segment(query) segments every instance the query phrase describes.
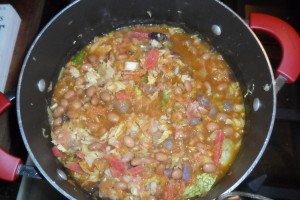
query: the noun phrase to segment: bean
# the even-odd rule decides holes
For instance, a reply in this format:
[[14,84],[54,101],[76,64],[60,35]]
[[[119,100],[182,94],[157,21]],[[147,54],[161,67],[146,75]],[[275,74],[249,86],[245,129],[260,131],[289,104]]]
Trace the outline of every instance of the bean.
[[203,171],[207,173],[212,173],[216,171],[216,166],[212,163],[205,163],[203,166]]
[[197,117],[193,117],[193,118],[189,120],[190,125],[194,126],[200,123],[201,119],[202,118]]
[[222,91],[226,89],[227,88],[227,84],[226,83],[222,83],[218,85],[217,88],[219,91]]
[[76,90],[76,94],[79,95],[83,95],[84,94],[84,90],[80,88]]
[[127,135],[124,137],[124,143],[127,147],[131,148],[135,146],[135,143],[132,137]]
[[178,86],[176,86],[175,89],[174,89],[176,94],[182,94],[182,88]]
[[72,90],[67,91],[64,95],[64,98],[68,100],[73,98],[75,96],[75,92]]
[[93,142],[95,143],[90,144],[88,147],[89,150],[93,151],[102,150],[104,147],[104,145],[98,142]]
[[217,113],[216,118],[217,120],[222,121],[226,121],[228,119],[228,115],[224,113]]
[[156,167],[155,172],[158,174],[163,175],[164,174],[165,166],[164,164],[160,164]]
[[97,96],[93,96],[91,100],[91,104],[95,106],[99,103],[99,100]]
[[210,53],[204,53],[202,56],[202,57],[204,60],[208,60],[211,56]]
[[114,102],[114,106],[119,113],[127,113],[129,111],[131,103],[130,105],[130,101],[126,100],[119,100],[121,101],[116,101]]
[[125,153],[124,152],[122,159],[123,162],[127,162],[131,161],[134,157],[134,153],[133,152],[129,152],[129,151]]
[[82,77],[78,77],[75,81],[75,85],[80,86],[78,85],[83,85],[85,81],[86,80]]
[[72,108],[76,110],[77,109],[81,108],[82,104],[80,100],[78,99],[74,100],[71,104]]
[[71,110],[70,109],[67,113],[67,116],[71,119],[77,118],[78,116],[78,112]]
[[230,136],[234,131],[234,129],[230,126],[226,126],[223,128],[223,132],[225,136]]
[[93,55],[89,55],[91,56],[87,56],[89,57],[87,58],[90,63],[96,65],[97,63],[97,56]]
[[190,81],[184,81],[184,86],[186,90],[187,92],[188,90],[188,92],[192,90],[192,85]]
[[171,117],[172,121],[179,122],[183,119],[183,116],[181,112],[176,112],[172,113]]
[[172,173],[172,178],[177,180],[180,179],[181,179],[182,175],[182,171],[179,169],[175,169]]
[[131,165],[134,166],[141,165],[143,162],[141,158],[133,158],[131,161]]
[[53,115],[55,117],[61,117],[64,113],[65,111],[64,107],[60,106],[59,106],[54,110]]
[[59,117],[55,119],[54,118],[53,125],[56,126],[60,126],[62,123],[62,119],[63,118]]
[[92,123],[88,125],[89,130],[92,132],[97,132],[99,130],[100,126],[99,125],[95,123]]
[[155,158],[159,161],[162,161],[163,162],[168,160],[168,155],[164,153],[160,152],[159,152],[155,154]]
[[117,188],[122,190],[126,190],[127,188],[127,184],[123,182],[117,182],[116,185]]
[[66,108],[69,104],[69,102],[65,99],[61,99],[60,104],[62,107]]
[[118,116],[116,113],[110,112],[107,117],[109,118],[107,119],[111,122],[116,123],[120,120],[119,114]]
[[81,65],[81,69],[84,71],[88,71],[91,67],[92,69],[92,65],[88,63],[83,63],[85,64]]
[[91,86],[86,90],[86,94],[88,97],[92,97],[96,92],[96,87],[95,86]]
[[149,200],[156,200],[156,197],[151,195],[150,197],[149,195]]
[[99,131],[102,135],[103,134],[107,132],[107,129],[105,127],[101,127]]
[[218,129],[219,129],[219,125],[218,124],[214,122],[211,122],[207,124],[206,127],[209,132],[212,132]]
[[105,91],[103,92],[101,92],[100,97],[104,102],[109,102],[111,100],[111,96],[109,92]]

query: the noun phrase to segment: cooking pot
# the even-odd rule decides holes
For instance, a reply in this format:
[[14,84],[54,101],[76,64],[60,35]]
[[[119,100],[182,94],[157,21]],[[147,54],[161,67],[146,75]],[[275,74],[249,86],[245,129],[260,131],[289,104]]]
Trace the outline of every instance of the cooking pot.
[[[222,54],[225,59],[231,66],[236,78],[242,84],[246,107],[246,126],[242,146],[233,164],[226,175],[212,188],[205,198],[210,199],[216,198],[222,194],[232,191],[248,176],[261,157],[269,141],[273,127],[276,109],[276,93],[285,82],[291,83],[297,79],[300,71],[300,44],[299,35],[286,23],[276,18],[262,14],[251,14],[250,19],[250,27],[236,14],[224,4],[215,0],[83,0],[72,3],[53,18],[36,38],[28,52],[23,65],[18,84],[16,98],[18,121],[23,140],[30,156],[41,174],[54,187],[68,199],[84,199],[89,198],[88,194],[79,187],[69,184],[65,179],[63,167],[51,152],[50,126],[48,120],[47,108],[51,94],[47,89],[54,86],[57,80],[59,72],[72,55],[89,43],[96,36],[107,33],[120,27],[137,24],[167,24],[182,27],[190,32],[199,33],[203,38],[207,39],[216,50]],[[269,60],[263,47],[251,28],[257,30],[266,32],[278,39],[282,47],[282,60],[277,72],[278,76],[275,80]],[[24,173],[24,167],[19,159],[11,156],[1,149],[0,154],[0,178],[12,181],[16,179],[20,173]],[[4,94],[0,94],[0,112],[2,112],[11,104]]]

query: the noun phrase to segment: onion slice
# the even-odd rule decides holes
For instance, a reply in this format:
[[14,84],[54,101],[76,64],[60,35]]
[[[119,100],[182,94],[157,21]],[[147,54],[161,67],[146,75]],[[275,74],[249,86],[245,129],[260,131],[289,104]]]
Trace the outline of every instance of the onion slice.
[[125,70],[132,71],[138,70],[137,69],[139,64],[138,62],[128,61],[126,62],[125,63]]

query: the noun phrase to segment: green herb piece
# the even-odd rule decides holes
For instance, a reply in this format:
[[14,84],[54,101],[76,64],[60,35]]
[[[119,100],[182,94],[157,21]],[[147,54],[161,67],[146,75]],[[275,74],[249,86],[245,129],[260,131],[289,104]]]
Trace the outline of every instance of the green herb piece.
[[138,86],[134,86],[134,90],[136,95],[139,96],[143,95],[142,94],[142,90],[141,89],[140,90]]
[[171,94],[171,90],[164,90],[162,96],[162,102],[161,102],[163,106],[167,105],[170,99]]
[[76,66],[83,64],[83,61],[87,54],[86,50],[84,49],[78,52],[77,53],[77,54],[72,57],[71,60]]

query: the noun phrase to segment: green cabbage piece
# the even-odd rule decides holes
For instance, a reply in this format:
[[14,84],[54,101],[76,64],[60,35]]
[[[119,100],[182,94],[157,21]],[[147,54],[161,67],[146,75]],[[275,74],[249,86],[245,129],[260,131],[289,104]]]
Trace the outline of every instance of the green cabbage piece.
[[185,188],[183,195],[184,198],[191,198],[197,196],[201,196],[208,192],[212,187],[216,180],[216,176],[214,174],[204,173],[197,176],[197,180],[196,184],[192,185],[189,186]]
[[171,90],[164,90],[162,96],[162,105],[164,106],[168,104],[171,94]]
[[226,138],[223,143],[222,148],[222,152],[220,160],[220,164],[223,165],[228,165],[233,158],[235,146],[233,142],[229,139]]
[[83,61],[87,54],[86,50],[84,49],[78,52],[77,53],[77,54],[72,57],[71,60],[76,66],[83,64]]

